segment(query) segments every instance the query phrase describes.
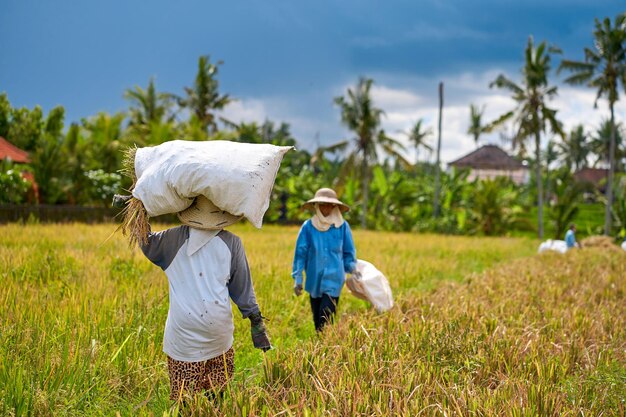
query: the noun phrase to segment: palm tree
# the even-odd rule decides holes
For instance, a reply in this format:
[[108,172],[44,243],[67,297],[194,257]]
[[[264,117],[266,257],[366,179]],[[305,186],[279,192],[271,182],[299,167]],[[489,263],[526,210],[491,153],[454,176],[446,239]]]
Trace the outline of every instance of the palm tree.
[[[401,158],[396,149],[402,147],[398,142],[385,134],[384,130],[380,129],[380,120],[384,112],[373,105],[370,90],[373,83],[372,79],[361,77],[356,87],[347,91],[347,97],[342,96],[336,97],[333,101],[341,108],[341,117],[343,124],[356,134],[353,140],[354,148],[346,158],[345,167],[350,170],[359,163],[361,172],[360,177],[361,182],[362,202],[361,224],[362,228],[366,228],[368,200],[370,163],[377,161],[378,155],[377,148],[381,147],[388,153]],[[334,146],[340,146],[347,147],[350,141],[344,141]]]
[[130,116],[130,125],[147,125],[151,122],[157,122],[162,120],[166,115],[170,104],[169,100],[172,98],[171,94],[165,93],[158,93],[155,88],[154,79],[150,79],[147,89],[145,90],[138,86],[135,86],[134,89],[127,89],[124,94],[124,98],[131,103]]
[[335,144],[327,146],[318,146],[307,163],[318,173],[319,167],[326,159],[326,154],[332,154],[344,150],[346,146],[346,142],[340,142]]
[[562,156],[562,160],[566,166],[570,167],[575,172],[587,166],[588,162],[587,159],[590,153],[590,149],[587,135],[582,124],[573,128],[568,136],[561,141],[557,145]]
[[593,165],[596,166],[600,163],[605,166],[610,165],[610,155],[611,139],[613,136],[615,144],[614,164],[616,172],[622,170],[622,159],[624,156],[624,152],[621,147],[623,143],[624,132],[621,123],[615,123],[615,132],[610,120],[603,120],[595,132],[591,139],[589,146],[596,158]]
[[415,124],[412,129],[408,132],[403,132],[407,137],[410,143],[414,146],[415,150],[416,158],[416,165],[419,158],[419,149],[420,147],[432,152],[433,150],[432,146],[426,143],[426,138],[433,134],[432,128],[425,128],[423,125],[423,119],[419,119]]
[[474,141],[477,148],[480,140],[480,135],[483,133],[489,132],[489,127],[482,124],[482,117],[485,110],[485,106],[479,107],[473,104],[470,104],[470,124],[468,128],[467,133],[473,136]]
[[105,112],[101,112],[96,115],[89,118],[82,119],[81,124],[86,134],[86,138],[89,144],[87,148],[88,155],[85,161],[85,170],[97,169],[99,168],[108,173],[115,172],[121,168],[122,149],[126,146],[123,139],[123,121],[125,117],[123,113],[118,113],[111,115]]
[[217,77],[219,66],[224,63],[220,61],[216,64],[211,64],[209,56],[200,56],[198,63],[198,71],[194,82],[193,87],[185,87],[186,97],[178,99],[179,106],[189,108],[193,115],[207,133],[214,133],[217,129],[214,111],[222,109],[233,100],[227,95],[219,95],[219,83]]
[[618,85],[621,81],[622,88],[626,89],[626,12],[615,17],[614,25],[607,16],[602,22],[595,18],[594,43],[594,49],[584,48],[585,61],[562,60],[558,70],[567,70],[573,74],[564,81],[570,84],[579,85],[585,84],[598,90],[594,106],[597,107],[597,101],[605,95],[608,101],[610,112],[611,134],[609,150],[609,164],[608,183],[606,189],[605,226],[604,232],[607,236],[611,230],[611,209],[613,202],[613,185],[615,166],[615,137],[616,127],[614,113],[614,104],[619,100]]
[[154,79],[150,79],[147,89],[145,90],[138,86],[133,89],[127,89],[124,94],[124,98],[131,103],[129,127],[131,131],[138,134],[144,143],[150,134],[152,124],[161,124],[166,117],[168,122],[173,121],[173,115],[168,114],[171,107],[173,95],[166,93],[160,93],[156,91]]
[[556,52],[556,49],[549,50],[544,40],[535,48],[532,37],[530,37],[525,51],[525,64],[522,71],[522,84],[518,85],[501,74],[490,85],[510,91],[513,99],[517,102],[517,108],[503,115],[492,124],[495,126],[513,118],[516,131],[513,140],[513,148],[521,146],[530,138],[534,138],[536,169],[538,217],[538,232],[539,238],[543,238],[543,192],[541,154],[541,133],[546,131],[548,125],[552,132],[563,136],[560,124],[556,118],[556,110],[547,107],[547,101],[557,95],[557,86],[548,86],[548,75],[550,68],[550,52]]

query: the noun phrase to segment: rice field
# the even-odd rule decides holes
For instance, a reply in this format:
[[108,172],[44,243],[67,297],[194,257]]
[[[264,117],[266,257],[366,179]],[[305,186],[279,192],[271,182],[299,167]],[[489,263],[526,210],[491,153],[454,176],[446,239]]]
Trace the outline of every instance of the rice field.
[[248,321],[240,319],[236,307],[235,376],[224,396],[212,402],[200,396],[181,413],[170,400],[165,356],[160,349],[168,305],[166,276],[136,249],[131,250],[113,225],[0,225],[0,302],[0,414],[4,416],[218,415],[245,416],[625,416],[626,408],[626,253],[589,248],[563,255],[553,254],[536,255],[537,240],[521,238],[479,238],[354,231],[358,257],[370,261],[388,276],[397,302],[393,310],[380,316],[344,290],[339,307],[339,321],[318,337],[314,331],[307,298],[292,296],[291,261],[298,227],[266,226],[260,231],[243,224],[230,229],[243,239],[254,278],[256,291],[275,349],[265,354],[252,348]]

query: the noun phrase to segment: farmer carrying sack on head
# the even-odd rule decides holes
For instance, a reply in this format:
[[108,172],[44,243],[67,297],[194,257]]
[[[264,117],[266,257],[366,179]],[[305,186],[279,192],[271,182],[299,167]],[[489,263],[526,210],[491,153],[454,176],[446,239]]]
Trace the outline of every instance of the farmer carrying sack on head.
[[[132,197],[117,197],[113,203],[126,206],[124,230],[131,235],[131,243],[136,241],[147,258],[162,269],[168,277],[170,303],[163,341],[163,350],[167,356],[171,399],[180,400],[190,393],[201,391],[220,393],[234,374],[234,326],[230,300],[236,304],[243,317],[251,319],[251,333],[254,346],[265,351],[271,347],[256,298],[246,255],[240,238],[223,229],[246,217],[258,227],[269,204],[269,196],[282,156],[289,148],[216,141],[193,143],[174,140],[152,148],[138,149],[127,158],[127,170],[136,175]],[[149,230],[148,217],[177,210],[181,205],[187,207],[176,213],[184,225],[154,233]]]

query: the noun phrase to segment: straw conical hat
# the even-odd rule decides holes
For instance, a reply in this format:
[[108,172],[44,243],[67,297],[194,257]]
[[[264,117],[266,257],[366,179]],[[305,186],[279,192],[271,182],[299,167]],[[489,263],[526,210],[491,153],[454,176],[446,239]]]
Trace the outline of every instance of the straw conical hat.
[[193,203],[186,209],[176,214],[181,222],[185,225],[199,229],[210,230],[215,230],[224,228],[233,224],[243,218],[243,216],[235,216],[217,207],[208,199],[201,195],[196,197]]
[[349,206],[339,200],[335,191],[329,188],[320,188],[315,194],[314,198],[307,201],[303,206],[303,208],[308,209],[312,209],[315,203],[322,203],[333,204],[338,206],[342,212],[346,212],[349,210]]

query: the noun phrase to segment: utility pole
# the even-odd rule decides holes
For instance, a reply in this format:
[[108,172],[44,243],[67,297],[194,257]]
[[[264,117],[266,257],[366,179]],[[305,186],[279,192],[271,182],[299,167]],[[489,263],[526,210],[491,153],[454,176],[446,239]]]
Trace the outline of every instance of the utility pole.
[[613,105],[611,103],[611,134],[609,148],[609,165],[607,185],[606,193],[607,201],[605,208],[605,218],[604,235],[609,237],[611,233],[612,213],[612,206],[614,198],[613,195],[613,188],[615,164],[616,130]]
[[441,147],[442,127],[443,94],[444,90],[444,86],[443,82],[439,82],[439,106],[438,129],[438,135],[436,156],[435,177],[435,187],[434,204],[434,208],[433,213],[435,218],[439,217],[440,211],[440,151]]

